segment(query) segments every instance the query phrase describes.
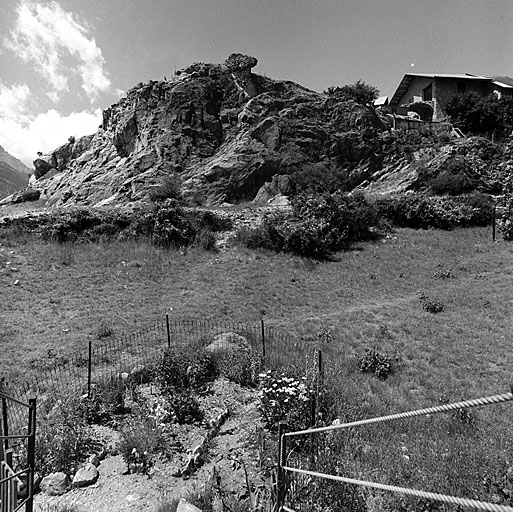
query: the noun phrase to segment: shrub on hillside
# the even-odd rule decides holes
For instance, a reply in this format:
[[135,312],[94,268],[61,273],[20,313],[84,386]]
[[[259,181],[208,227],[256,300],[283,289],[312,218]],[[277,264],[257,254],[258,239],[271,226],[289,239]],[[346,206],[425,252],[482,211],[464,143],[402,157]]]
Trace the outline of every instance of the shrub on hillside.
[[314,397],[314,390],[307,382],[306,377],[299,377],[281,372],[275,372],[268,370],[260,375],[259,409],[265,425],[271,430],[276,430],[280,421],[286,421],[288,426],[289,430],[301,430],[311,426],[312,408]]
[[53,472],[61,471],[69,474],[76,470],[79,464],[86,459],[94,443],[88,428],[81,419],[80,414],[77,410],[77,404],[72,400],[62,402],[58,402],[45,421],[39,422],[36,432],[36,458],[35,469],[41,474],[46,475]]
[[223,376],[229,380],[243,386],[253,387],[258,384],[259,375],[262,365],[262,357],[252,350],[228,350],[217,351],[214,357],[215,363],[218,374]]
[[168,199],[173,199],[178,200],[182,199],[182,196],[180,188],[180,181],[178,173],[174,173],[163,180],[161,184],[155,187],[149,191],[148,195],[151,201],[156,202],[162,202]]
[[197,347],[184,346],[180,347],[172,347],[164,352],[156,368],[156,379],[162,391],[167,394],[172,394],[178,391],[183,391],[191,388],[196,389],[215,379],[217,372],[212,354]]
[[461,195],[475,190],[478,182],[467,173],[464,159],[460,158],[455,158],[447,163],[446,167],[440,170],[439,174],[427,182],[426,185],[436,194],[441,195],[445,194],[454,195]]
[[256,248],[260,247],[277,251],[291,252],[304,256],[322,258],[336,251],[348,248],[352,242],[368,239],[375,236],[374,228],[378,223],[377,209],[361,195],[350,195],[337,192],[332,194],[308,197],[301,195],[294,198],[292,202],[292,214],[277,214],[266,217],[261,225],[253,230],[239,230],[237,237],[238,241],[250,248]]
[[422,292],[419,298],[423,310],[432,314],[436,314],[444,311],[445,307],[443,303],[429,297]]
[[290,196],[305,194],[314,194],[333,193],[339,190],[343,190],[346,186],[348,174],[347,170],[329,168],[324,164],[318,163],[303,164],[299,169],[293,169],[290,175]]
[[120,452],[128,467],[129,473],[141,473],[146,474],[153,464],[157,455],[165,449],[165,440],[161,430],[151,419],[139,417],[124,426],[120,432],[120,441],[118,447]]
[[77,408],[77,411],[87,424],[112,424],[116,415],[122,414],[128,411],[125,405],[125,394],[129,384],[128,382],[118,378],[114,378],[101,382],[92,387],[91,395],[81,400]]
[[379,353],[375,348],[366,348],[363,354],[357,354],[358,366],[359,370],[363,373],[372,373],[382,380],[386,380],[389,375],[393,372],[392,361],[391,355]]
[[409,194],[376,200],[376,206],[381,216],[387,219],[394,225],[400,227],[408,227],[416,229],[427,228],[452,229],[458,227],[481,226],[492,222],[493,204],[491,200],[483,194],[477,193],[467,196],[453,197],[430,197],[417,193]]
[[21,227],[25,233],[30,233],[49,241],[63,242],[72,241],[96,242],[116,239],[127,240],[143,238],[149,239],[155,244],[162,247],[181,247],[194,245],[208,250],[215,249],[215,238],[213,232],[231,228],[231,223],[229,219],[219,217],[211,212],[201,212],[193,213],[187,212],[174,200],[166,200],[161,204],[145,211],[121,212],[117,210],[95,210],[83,208],[19,219],[13,219],[2,226],[2,232],[6,232],[7,227],[11,232],[17,226]]

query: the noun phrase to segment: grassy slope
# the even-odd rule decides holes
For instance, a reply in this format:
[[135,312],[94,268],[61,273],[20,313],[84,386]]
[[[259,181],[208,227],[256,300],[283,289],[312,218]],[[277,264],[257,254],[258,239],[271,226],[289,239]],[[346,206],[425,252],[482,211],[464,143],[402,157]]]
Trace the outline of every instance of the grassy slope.
[[[128,243],[105,246],[48,245],[33,241],[3,241],[0,254],[0,281],[2,301],[0,320],[2,351],[0,370],[12,369],[11,359],[20,367],[43,348],[84,343],[96,334],[101,321],[109,322],[117,332],[130,332],[150,323],[173,307],[172,315],[202,319],[223,318],[244,321],[258,321],[261,310],[266,310],[268,322],[303,337],[314,337],[321,328],[332,329],[334,337],[333,348],[350,355],[373,343],[381,324],[388,327],[392,337],[379,343],[383,349],[396,350],[403,357],[402,369],[395,378],[404,393],[439,395],[449,385],[451,393],[470,395],[502,390],[507,385],[513,357],[508,349],[508,339],[511,328],[510,305],[513,299],[511,246],[505,243],[492,243],[487,228],[448,232],[400,230],[391,238],[339,255],[339,261],[318,263],[292,256],[233,250],[222,253],[160,251],[145,244]],[[422,311],[418,297],[422,291],[445,304],[445,311],[436,316]],[[455,277],[448,279],[432,278],[440,263],[443,269],[451,268]],[[17,268],[18,272],[8,271],[6,261]]]
[[[322,328],[332,329],[333,341],[326,349],[328,365],[337,363],[336,387],[342,404],[338,413],[348,420],[432,405],[444,394],[455,400],[506,392],[510,383],[513,354],[509,347],[513,293],[513,245],[504,242],[492,243],[490,229],[480,228],[448,232],[399,230],[392,237],[339,255],[338,261],[318,263],[293,256],[233,249],[223,253],[161,251],[142,243],[79,246],[46,244],[19,239],[15,242],[0,239],[0,291],[3,303],[0,312],[0,370],[22,371],[30,359],[47,348],[80,345],[95,337],[102,320],[119,333],[135,331],[161,317],[172,307],[172,314],[181,317],[258,321],[261,310],[266,310],[267,322],[306,338],[314,338]],[[477,431],[465,428],[458,434],[451,433],[455,425],[441,416],[370,427],[352,440],[358,449],[365,448],[367,455],[352,459],[353,444],[342,443],[340,460],[348,460],[347,474],[467,496],[474,494],[470,485],[505,469],[511,453],[510,403],[478,410]],[[398,355],[397,371],[384,382],[356,370],[354,354],[371,345]],[[445,304],[445,311],[434,316],[422,310],[419,299],[421,292]],[[433,277],[434,271],[450,269],[455,277],[445,279]],[[381,326],[387,326],[389,336],[378,336]],[[20,271],[7,270],[7,260]],[[411,464],[402,459],[406,448]]]

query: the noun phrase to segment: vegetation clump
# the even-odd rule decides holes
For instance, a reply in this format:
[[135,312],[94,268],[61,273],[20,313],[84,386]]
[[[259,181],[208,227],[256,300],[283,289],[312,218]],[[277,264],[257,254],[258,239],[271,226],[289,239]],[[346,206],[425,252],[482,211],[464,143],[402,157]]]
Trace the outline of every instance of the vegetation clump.
[[382,380],[386,380],[393,371],[392,362],[392,357],[385,353],[383,354],[378,352],[376,348],[366,348],[363,354],[357,354],[358,366],[359,370],[363,373],[372,373]]
[[361,195],[356,194],[350,195],[339,192],[310,197],[298,196],[292,200],[292,214],[277,214],[268,216],[258,228],[252,229],[245,228],[238,231],[237,238],[239,242],[250,248],[263,248],[277,251],[290,252],[309,257],[320,258],[326,258],[334,252],[348,248],[353,242],[370,239],[376,237],[376,227],[378,223],[377,209]]
[[46,241],[65,242],[96,242],[116,240],[129,240],[148,239],[157,246],[166,248],[175,247],[196,246],[210,250],[215,249],[215,239],[214,232],[228,228],[231,224],[229,220],[220,218],[211,212],[188,212],[175,200],[169,199],[144,211],[97,210],[78,208],[63,212],[48,213],[15,219],[5,219],[1,227],[4,232],[18,228],[26,234],[31,234]]
[[429,297],[422,292],[419,298],[423,310],[432,314],[436,314],[444,311],[445,305],[440,301],[433,299]]
[[416,229],[436,228],[441,229],[452,229],[460,227],[481,226],[487,225],[492,221],[493,203],[489,196],[478,193],[456,197],[432,197],[417,193],[410,193],[405,195],[377,199],[376,204],[377,211],[393,225],[399,227],[408,227]]

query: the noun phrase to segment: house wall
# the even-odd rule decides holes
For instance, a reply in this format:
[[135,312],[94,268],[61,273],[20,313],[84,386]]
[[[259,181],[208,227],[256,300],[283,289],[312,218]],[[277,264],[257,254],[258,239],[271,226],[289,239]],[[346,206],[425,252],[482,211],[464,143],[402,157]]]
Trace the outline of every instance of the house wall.
[[435,78],[433,86],[433,97],[436,98],[436,105],[435,112],[436,118],[440,118],[445,112],[445,107],[451,98],[458,93],[458,85],[461,81],[466,84],[466,93],[474,92],[482,96],[486,96],[488,92],[488,82],[476,80],[468,80],[452,78]]
[[399,106],[397,110],[397,114],[406,114],[407,109],[400,108],[400,105],[414,102],[414,98],[418,97],[422,98],[422,90],[430,84],[434,80],[430,78],[420,77],[414,77],[407,91],[403,95],[400,99],[398,104]]

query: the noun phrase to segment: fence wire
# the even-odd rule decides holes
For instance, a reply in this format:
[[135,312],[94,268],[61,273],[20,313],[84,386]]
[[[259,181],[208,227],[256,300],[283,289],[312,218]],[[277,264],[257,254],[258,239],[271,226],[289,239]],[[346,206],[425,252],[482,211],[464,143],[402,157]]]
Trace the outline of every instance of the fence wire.
[[[304,477],[311,477],[334,481],[339,483],[376,489],[384,491],[393,492],[424,499],[433,500],[468,508],[496,512],[513,512],[513,507],[504,505],[432,492],[358,479],[323,473],[302,468],[289,466],[286,461],[287,457],[283,457],[283,462],[278,463],[283,471],[295,474],[295,479],[290,478],[285,488],[288,488],[291,502],[296,502],[301,495],[310,488],[310,480]],[[323,427],[283,433],[282,439],[303,435],[308,435],[333,431],[403,419],[459,410],[474,407],[503,403],[513,400],[513,385],[510,392],[474,399],[389,415]],[[282,503],[281,510],[289,512],[298,512]],[[299,459],[294,463],[299,466],[303,466],[303,461]],[[354,499],[354,494],[348,499]],[[282,440],[280,445],[285,446]],[[315,459],[311,457],[311,462]]]
[[[23,401],[31,397],[37,396],[40,411],[43,416],[51,410],[57,398],[62,399],[68,397],[84,395],[88,390],[88,368],[90,363],[92,384],[105,382],[119,376],[123,373],[131,374],[139,368],[157,363],[163,352],[169,348],[191,345],[200,346],[223,344],[223,336],[229,333],[234,333],[243,337],[255,352],[265,355],[265,367],[272,368],[306,364],[308,344],[279,329],[267,325],[263,322],[247,323],[224,320],[203,320],[166,317],[156,321],[151,325],[134,333],[121,335],[106,333],[99,339],[91,340],[91,357],[87,343],[72,352],[47,361],[41,359],[39,367],[28,379],[11,382],[8,388],[10,395]],[[8,411],[8,419],[12,430],[22,430],[25,425],[24,412],[11,405]]]

